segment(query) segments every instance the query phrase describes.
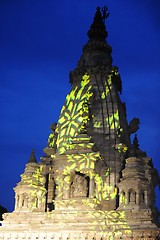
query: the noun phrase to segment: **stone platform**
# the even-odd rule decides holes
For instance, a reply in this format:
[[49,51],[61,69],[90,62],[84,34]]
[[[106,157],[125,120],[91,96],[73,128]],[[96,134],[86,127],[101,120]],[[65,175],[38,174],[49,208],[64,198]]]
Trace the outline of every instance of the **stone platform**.
[[59,210],[55,210],[52,212],[41,213],[37,212],[18,212],[8,213],[4,214],[4,218],[3,225],[0,229],[0,239],[53,239],[58,240],[75,239],[93,239],[97,240],[108,239],[144,239],[148,240],[159,239],[155,237],[157,237],[160,231],[155,225],[151,223],[150,213],[146,214],[145,210],[143,214],[141,211],[141,220],[139,214],[134,211],[134,215],[131,211],[103,211],[99,210],[87,211],[74,210],[68,211]]

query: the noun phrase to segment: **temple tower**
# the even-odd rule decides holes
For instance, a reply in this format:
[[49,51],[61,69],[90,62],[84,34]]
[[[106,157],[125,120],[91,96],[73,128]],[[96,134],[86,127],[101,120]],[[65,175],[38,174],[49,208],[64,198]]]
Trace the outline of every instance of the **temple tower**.
[[74,239],[105,240],[112,239],[143,239],[150,240],[160,239],[160,233],[158,217],[158,212],[155,206],[155,196],[154,189],[160,182],[158,172],[153,166],[152,159],[147,157],[145,152],[140,150],[136,134],[132,145],[129,137],[139,129],[139,119],[134,117],[128,125],[126,117],[126,108],[120,97],[122,90],[122,85],[118,67],[112,65],[111,48],[106,41],[107,34],[105,20],[109,14],[106,7],[101,11],[98,6],[93,22],[88,33],[89,40],[83,48],[83,53],[77,64],[77,68],[70,72],[71,89],[62,108],[58,123],[52,123],[50,128],[52,132],[49,136],[47,146],[44,150],[45,155],[38,164],[33,151],[24,172],[21,176],[21,180],[14,189],[16,199],[14,212],[5,214],[3,223],[0,229],[0,239],[52,239],[59,240]]
[[[71,91],[67,96],[58,121],[58,124],[53,126],[53,132],[49,138],[49,146],[44,150],[47,155],[52,158],[52,162],[59,177],[64,175],[57,164],[60,164],[61,159],[65,158],[65,162],[63,172],[69,172],[69,179],[74,171],[85,174],[86,170],[88,172],[86,176],[92,179],[90,175],[90,169],[86,167],[88,162],[83,162],[81,158],[77,160],[79,156],[98,154],[103,161],[104,166],[102,170],[103,173],[99,173],[99,177],[104,180],[103,184],[105,185],[99,194],[100,200],[104,201],[107,210],[113,210],[117,208],[118,201],[117,186],[124,163],[124,156],[126,151],[130,149],[130,134],[138,129],[138,123],[133,124],[135,128],[127,125],[125,103],[121,102],[119,95],[122,91],[122,87],[120,75],[116,66],[112,67],[111,47],[107,44],[106,39],[108,34],[104,22],[104,18],[98,6],[93,22],[88,33],[89,40],[83,48],[83,53],[79,61],[75,70],[70,72]],[[54,179],[58,189],[61,198],[63,199],[62,191],[60,188],[60,182],[56,182],[56,177]],[[51,198],[49,193],[48,198],[48,204],[51,205]],[[87,157],[87,161],[92,161],[93,158]],[[98,165],[98,157],[95,161],[95,166]],[[88,142],[84,140],[84,136],[89,139]],[[95,179],[96,171],[96,169],[93,175]],[[104,170],[107,169],[107,176]],[[93,143],[89,146],[89,141]],[[74,163],[75,167],[71,169]],[[69,160],[72,164],[68,164]]]

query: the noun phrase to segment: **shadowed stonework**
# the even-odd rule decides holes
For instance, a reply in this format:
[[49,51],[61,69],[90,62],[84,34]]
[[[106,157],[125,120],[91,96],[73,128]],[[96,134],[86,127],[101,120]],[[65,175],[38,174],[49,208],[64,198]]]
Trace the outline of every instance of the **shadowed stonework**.
[[106,9],[97,8],[93,23],[88,33],[89,40],[83,48],[83,52],[75,70],[70,72],[71,89],[62,108],[58,123],[53,123],[50,128],[52,132],[49,136],[47,146],[44,150],[45,156],[41,158],[41,162],[37,163],[33,149],[24,173],[21,176],[21,180],[15,188],[15,212],[4,214],[4,220],[0,229],[0,239],[53,239],[58,240],[75,239],[93,239],[97,240],[108,239],[153,239],[160,239],[160,232],[158,218],[159,214],[155,206],[155,194],[154,189],[160,182],[158,172],[153,166],[151,158],[147,157],[145,152],[140,151],[136,133],[132,144],[130,140],[130,135],[135,133],[139,128],[139,119],[135,118],[128,124],[126,118],[126,110],[125,103],[122,103],[119,95],[122,91],[122,85],[120,75],[116,66],[112,66],[111,48],[106,41],[107,33],[104,21],[108,14]]
[[2,220],[2,214],[6,213],[7,211],[8,210],[0,205],[0,220]]

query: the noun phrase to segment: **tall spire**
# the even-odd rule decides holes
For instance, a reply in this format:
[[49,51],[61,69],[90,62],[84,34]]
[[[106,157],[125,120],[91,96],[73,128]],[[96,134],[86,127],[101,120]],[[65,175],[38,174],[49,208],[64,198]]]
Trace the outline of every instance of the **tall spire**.
[[90,40],[105,40],[108,35],[107,30],[106,32],[106,27],[103,20],[104,19],[101,13],[100,8],[101,7],[97,7],[97,11],[96,11],[93,23],[90,28],[90,29],[87,34]]
[[32,149],[31,155],[28,161],[30,163],[35,163],[33,162],[37,163],[37,159],[35,157],[34,149]]
[[110,68],[112,65],[112,59],[111,54],[112,50],[110,46],[106,43],[106,38],[108,35],[106,28],[104,19],[108,17],[110,13],[107,13],[107,9],[106,7],[102,9],[102,13],[99,6],[97,8],[93,22],[87,34],[89,38],[88,42],[84,45],[83,50],[83,54],[82,54],[80,59],[77,64],[77,68],[73,71],[71,73],[70,77],[70,81],[73,82],[72,77],[73,76],[77,75],[79,72],[84,73],[94,68],[101,67],[105,67]]

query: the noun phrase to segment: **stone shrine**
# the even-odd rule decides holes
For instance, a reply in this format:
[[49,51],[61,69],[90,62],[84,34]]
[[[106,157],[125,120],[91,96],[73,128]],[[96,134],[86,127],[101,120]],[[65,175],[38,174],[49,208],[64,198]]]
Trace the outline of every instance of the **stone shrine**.
[[86,239],[90,240],[131,239],[136,240],[141,239],[150,240],[160,239],[160,231],[158,218],[159,214],[155,205],[155,194],[154,189],[160,182],[158,172],[153,166],[152,159],[146,156],[146,152],[140,151],[136,133],[132,145],[129,137],[139,129],[139,118],[134,118],[128,125],[126,117],[126,105],[122,103],[119,95],[122,91],[122,85],[120,75],[116,66],[112,66],[111,48],[106,41],[107,33],[104,20],[109,16],[107,8],[102,8],[102,12],[98,6],[93,22],[88,33],[89,40],[83,48],[83,53],[78,62],[75,70],[70,72],[71,90],[67,96],[57,124],[53,123],[50,128],[52,132],[49,137],[47,147],[43,150],[46,155],[41,158],[41,162],[37,163],[33,149],[24,172],[21,176],[21,180],[14,189],[15,193],[15,210],[11,213],[4,213],[0,232],[0,239],[40,239],[69,240]]

